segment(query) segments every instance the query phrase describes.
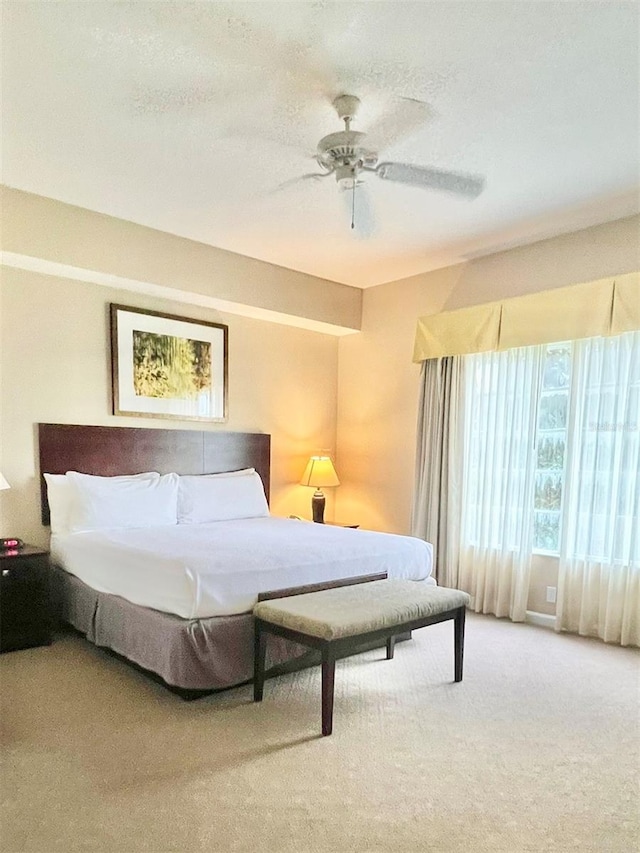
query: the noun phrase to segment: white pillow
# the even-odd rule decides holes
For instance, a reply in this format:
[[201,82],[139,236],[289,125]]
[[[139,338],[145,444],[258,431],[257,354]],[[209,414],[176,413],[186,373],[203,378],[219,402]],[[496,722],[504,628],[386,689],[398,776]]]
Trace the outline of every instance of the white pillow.
[[252,469],[248,469],[248,473],[234,472],[227,474],[192,476],[181,476],[179,480],[178,501],[178,524],[196,524],[237,519],[269,516],[269,510],[261,477]]
[[64,474],[57,475],[44,473],[44,477],[47,485],[47,496],[50,514],[50,525],[52,534],[65,534],[69,532],[70,517],[72,505],[73,494],[70,482]]
[[[66,475],[78,472],[67,472],[67,474],[54,474],[44,473],[44,477],[47,485],[47,495],[50,513],[50,526],[52,535],[60,535],[69,533],[74,499],[74,490],[71,481]],[[104,477],[93,475],[78,475],[95,481],[124,482],[134,480],[159,479],[160,475],[156,472],[147,472],[142,474],[113,477]]]
[[178,474],[159,475],[155,473],[124,477],[97,477],[68,471],[67,476],[72,486],[73,502],[70,517],[69,532],[79,532],[112,528],[127,528],[175,525],[177,520]]

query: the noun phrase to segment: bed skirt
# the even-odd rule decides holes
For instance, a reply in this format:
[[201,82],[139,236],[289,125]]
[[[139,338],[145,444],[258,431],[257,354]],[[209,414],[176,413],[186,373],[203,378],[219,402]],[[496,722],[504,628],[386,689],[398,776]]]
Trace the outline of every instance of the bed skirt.
[[[109,649],[147,671],[160,677],[167,686],[186,691],[210,691],[224,689],[250,681],[253,676],[253,615],[247,614],[190,620],[134,604],[118,596],[96,591],[68,572],[53,565],[52,574],[55,609],[60,620],[71,625],[95,645]],[[268,667],[282,664],[305,655],[308,650],[297,644],[278,638],[271,638],[268,648]]]

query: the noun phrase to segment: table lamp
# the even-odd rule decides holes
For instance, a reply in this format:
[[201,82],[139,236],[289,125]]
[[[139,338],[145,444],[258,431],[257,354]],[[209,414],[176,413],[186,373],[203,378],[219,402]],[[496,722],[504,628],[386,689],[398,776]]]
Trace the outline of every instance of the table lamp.
[[315,491],[312,500],[312,511],[313,521],[317,523],[324,523],[325,497],[321,488],[332,487],[340,485],[334,466],[330,457],[326,456],[311,456],[306,467],[301,480],[301,485],[314,487]]

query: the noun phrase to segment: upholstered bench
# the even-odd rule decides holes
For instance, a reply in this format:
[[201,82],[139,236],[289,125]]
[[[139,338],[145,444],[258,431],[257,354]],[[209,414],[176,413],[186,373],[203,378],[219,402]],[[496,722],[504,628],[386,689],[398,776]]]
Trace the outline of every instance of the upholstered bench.
[[331,588],[301,587],[267,593],[268,600],[259,601],[254,608],[255,630],[254,701],[262,701],[265,676],[266,639],[268,634],[274,634],[319,650],[322,656],[322,735],[330,735],[332,730],[335,661],[362,648],[363,644],[375,640],[386,641],[388,659],[393,658],[395,637],[399,634],[451,619],[454,623],[454,677],[456,682],[462,681],[465,611],[470,597],[462,591],[403,580],[370,580],[366,578],[348,578]]

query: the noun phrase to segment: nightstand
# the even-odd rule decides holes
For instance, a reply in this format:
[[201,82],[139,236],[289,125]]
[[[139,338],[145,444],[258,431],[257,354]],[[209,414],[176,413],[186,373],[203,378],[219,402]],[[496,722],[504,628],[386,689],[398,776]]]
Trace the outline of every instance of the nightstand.
[[49,582],[49,555],[47,550],[25,545],[21,550],[5,552],[0,551],[0,653],[51,644],[51,612]]
[[359,528],[359,524],[348,524],[337,522],[331,522],[325,521],[324,524],[334,526],[339,526],[339,527],[355,529]]

